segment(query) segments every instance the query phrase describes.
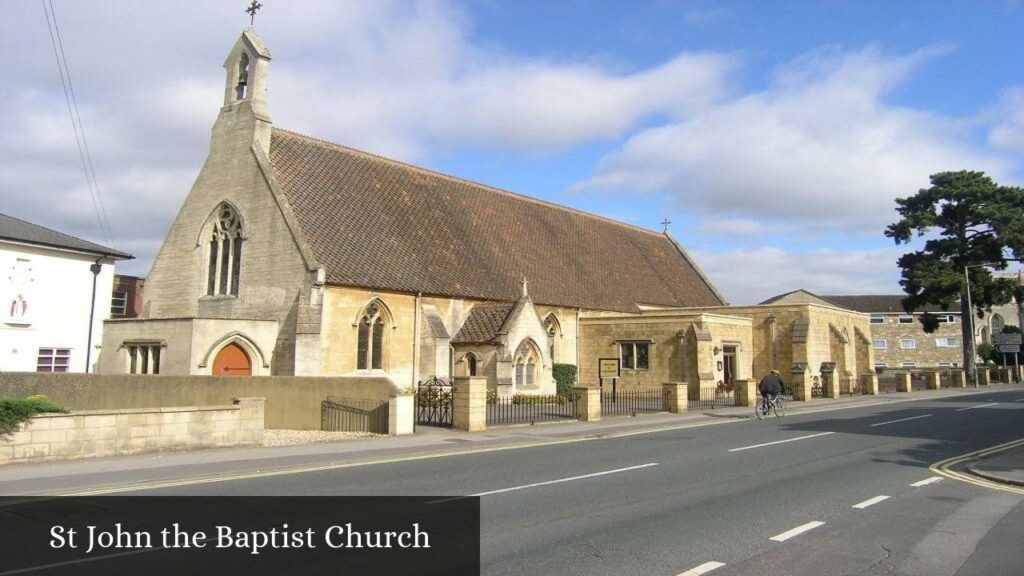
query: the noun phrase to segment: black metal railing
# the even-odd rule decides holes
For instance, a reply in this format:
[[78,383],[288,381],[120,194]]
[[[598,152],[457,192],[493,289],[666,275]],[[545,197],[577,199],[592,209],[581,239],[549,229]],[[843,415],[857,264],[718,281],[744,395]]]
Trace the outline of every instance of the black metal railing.
[[850,378],[843,378],[839,380],[839,394],[851,396],[858,395],[861,393],[860,383],[856,379]]
[[441,378],[433,378],[425,382],[420,382],[417,387],[416,398],[416,424],[421,425],[452,427],[453,388],[451,383]]
[[697,398],[688,398],[688,409],[702,409],[726,406],[735,406],[734,392],[731,386],[715,385],[717,386],[700,386]]
[[885,394],[896,393],[898,389],[896,375],[891,373],[887,373],[878,375],[878,386],[880,394]]
[[911,372],[911,391],[923,391],[928,389],[927,384],[927,374],[924,372]]
[[486,410],[486,425],[535,424],[541,422],[545,422],[577,419],[577,395],[573,393],[552,395],[517,395],[506,397],[491,396],[487,399]]
[[601,415],[629,415],[634,416],[639,413],[648,412],[660,412],[665,411],[665,404],[662,389],[643,389],[604,391],[601,397]]
[[369,432],[383,434],[388,433],[388,401],[329,397],[321,403],[321,430],[328,431]]

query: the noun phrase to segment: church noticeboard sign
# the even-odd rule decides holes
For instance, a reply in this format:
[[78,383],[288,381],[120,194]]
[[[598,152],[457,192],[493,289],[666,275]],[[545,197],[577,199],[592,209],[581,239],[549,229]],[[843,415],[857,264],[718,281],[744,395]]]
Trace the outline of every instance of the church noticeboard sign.
[[617,358],[599,358],[599,379],[603,380],[606,379],[616,379],[620,377],[620,360]]

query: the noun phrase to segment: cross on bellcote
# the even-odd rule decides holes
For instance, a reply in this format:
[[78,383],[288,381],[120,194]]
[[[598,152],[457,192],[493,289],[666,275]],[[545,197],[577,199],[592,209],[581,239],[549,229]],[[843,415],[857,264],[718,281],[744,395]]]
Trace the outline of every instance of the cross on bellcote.
[[256,13],[263,5],[256,0],[252,0],[250,6],[244,11],[250,15],[250,24],[252,25],[254,22],[254,18]]

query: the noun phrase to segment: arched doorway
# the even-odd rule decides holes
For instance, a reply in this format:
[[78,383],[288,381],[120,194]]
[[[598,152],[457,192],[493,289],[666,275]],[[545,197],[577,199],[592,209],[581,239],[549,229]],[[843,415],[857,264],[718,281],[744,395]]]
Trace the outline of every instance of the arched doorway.
[[252,373],[251,360],[249,356],[246,352],[239,344],[232,342],[219,351],[214,361],[212,374],[218,376],[250,376]]

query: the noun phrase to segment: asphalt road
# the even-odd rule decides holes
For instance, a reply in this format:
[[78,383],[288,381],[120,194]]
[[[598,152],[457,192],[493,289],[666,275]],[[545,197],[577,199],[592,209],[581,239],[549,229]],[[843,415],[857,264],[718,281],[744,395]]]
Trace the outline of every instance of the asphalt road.
[[482,572],[489,575],[534,574],[643,575],[718,574],[821,574],[1000,575],[1024,573],[1024,495],[988,489],[937,476],[928,468],[934,462],[1024,437],[1024,389],[831,411],[532,447],[274,476],[261,476],[144,490],[139,494],[208,495],[482,495]]

